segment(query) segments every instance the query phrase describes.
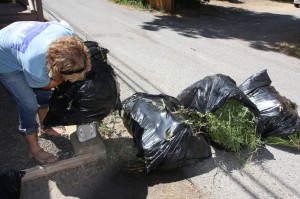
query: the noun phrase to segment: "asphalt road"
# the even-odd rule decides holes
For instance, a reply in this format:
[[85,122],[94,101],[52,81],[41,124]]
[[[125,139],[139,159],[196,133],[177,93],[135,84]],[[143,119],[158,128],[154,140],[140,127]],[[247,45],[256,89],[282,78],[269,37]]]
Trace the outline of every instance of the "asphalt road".
[[[300,60],[296,58],[282,54],[274,49],[274,45],[282,41],[299,42],[300,28],[300,8],[296,11],[292,4],[283,4],[274,2],[260,1],[260,6],[249,7],[248,0],[244,5],[248,10],[244,9],[242,4],[231,4],[227,2],[219,2],[211,1],[210,5],[220,5],[212,7],[213,11],[198,16],[188,17],[177,17],[165,15],[155,12],[142,11],[114,4],[105,0],[74,1],[68,0],[53,1],[43,0],[45,11],[50,20],[64,19],[74,27],[77,33],[84,39],[97,41],[102,46],[110,50],[108,58],[114,67],[118,77],[121,88],[121,98],[125,99],[137,91],[155,94],[164,93],[175,97],[185,88],[195,82],[207,76],[219,73],[230,76],[238,85],[255,73],[267,69],[273,85],[279,93],[300,105]],[[186,178],[209,198],[300,198],[300,157],[297,151],[267,146],[259,151],[250,162],[244,163],[246,157],[238,159],[232,154],[221,151],[214,151],[213,157],[192,167],[184,168],[181,171]]]
[[[115,67],[121,86],[121,99],[127,98],[135,92],[140,91],[154,94],[163,93],[174,96],[193,83],[209,75],[220,73],[230,76],[239,84],[255,73],[267,69],[275,87],[279,92],[300,105],[300,85],[297,81],[300,76],[299,60],[274,51],[272,45],[278,42],[288,40],[299,40],[300,29],[299,24],[300,12],[296,12],[292,4],[288,5],[293,13],[283,13],[259,12],[255,12],[241,9],[235,10],[228,8],[219,11],[215,9],[216,15],[207,15],[191,18],[179,18],[163,15],[159,13],[136,10],[117,5],[105,0],[73,1],[69,0],[55,1],[43,0],[44,5],[47,9],[72,24],[83,38],[96,40],[104,47],[110,50],[109,59]],[[265,7],[270,9],[271,5]],[[208,5],[213,5],[213,1]]]

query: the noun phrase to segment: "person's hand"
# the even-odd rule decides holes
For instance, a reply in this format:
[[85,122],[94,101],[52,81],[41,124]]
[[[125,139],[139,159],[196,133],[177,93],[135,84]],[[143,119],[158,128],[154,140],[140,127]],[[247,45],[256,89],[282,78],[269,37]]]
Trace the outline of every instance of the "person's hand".
[[86,69],[87,72],[91,71],[91,66],[87,66]]
[[63,79],[57,80],[55,80],[51,78],[49,84],[46,86],[42,88],[45,90],[49,90],[55,87],[60,84],[64,81]]

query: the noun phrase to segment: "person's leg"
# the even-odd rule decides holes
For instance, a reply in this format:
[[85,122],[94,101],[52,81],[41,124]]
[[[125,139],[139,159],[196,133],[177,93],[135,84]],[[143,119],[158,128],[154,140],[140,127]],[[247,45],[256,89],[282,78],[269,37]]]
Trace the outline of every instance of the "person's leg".
[[39,106],[38,113],[39,122],[40,126],[40,130],[41,134],[44,134],[54,136],[61,136],[66,137],[65,132],[66,131],[62,128],[58,127],[46,128],[48,129],[43,128],[43,122],[48,112],[49,108],[49,98],[52,92],[40,89],[34,89],[34,91],[36,95]]
[[40,121],[40,127],[44,126],[43,125],[43,122],[47,114],[49,109],[47,108],[39,108],[38,111],[39,123]]
[[55,127],[47,128],[43,128],[43,124],[42,126],[43,121],[45,118],[48,112],[48,109],[46,108],[40,108],[38,109],[38,113],[40,124],[40,132],[43,136],[43,134],[53,136],[59,137],[58,136],[66,137],[66,138],[68,137],[66,133],[65,135],[65,129],[61,127]]
[[57,157],[52,154],[46,152],[42,150],[38,143],[37,135],[38,125],[36,119],[36,117],[38,106],[37,100],[35,94],[32,89],[28,86],[25,78],[22,71],[16,71],[10,73],[0,74],[0,81],[10,93],[17,103],[17,107],[19,115],[19,130],[24,136],[29,146],[30,154],[38,161],[42,163],[48,163],[56,161]]
[[25,139],[29,145],[30,149],[30,153],[29,154],[31,157],[35,159],[39,162],[43,164],[52,163],[56,161],[57,161],[58,158],[52,154],[46,152],[39,146],[37,137],[37,133],[32,133],[34,134],[26,135],[25,134]]

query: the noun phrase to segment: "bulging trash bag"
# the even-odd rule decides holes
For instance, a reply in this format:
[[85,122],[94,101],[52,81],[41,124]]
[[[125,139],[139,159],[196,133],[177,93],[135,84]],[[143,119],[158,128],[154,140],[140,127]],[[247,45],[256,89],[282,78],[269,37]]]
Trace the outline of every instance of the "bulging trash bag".
[[73,82],[64,82],[56,87],[52,93],[49,100],[49,111],[46,116],[43,123],[45,127],[64,125],[79,125],[93,122],[94,121],[101,120],[114,111],[122,109],[121,105],[119,87],[114,70],[107,62],[107,56],[108,50],[103,48],[99,47],[98,43],[91,41],[86,41],[85,44],[88,47],[91,58],[92,69],[87,74],[86,80]]
[[257,107],[260,113],[257,126],[257,131],[262,137],[275,136],[285,136],[291,134],[300,130],[300,120],[297,111],[297,107],[295,103],[285,97],[280,95],[278,91],[271,85],[271,80],[266,69],[260,72],[253,75],[240,85],[239,87],[249,98]]
[[13,170],[5,172],[0,172],[0,198],[3,199],[18,199],[20,198],[21,186],[21,180],[23,176],[24,176],[26,172],[24,171],[18,171]]
[[109,52],[109,50],[105,48],[99,46],[97,42],[93,41],[85,41],[84,43],[85,45],[88,49],[91,56],[91,64],[94,65],[105,62],[107,62],[107,55]]
[[124,113],[122,119],[125,126],[133,137],[134,146],[138,151],[137,157],[143,157],[146,161],[146,168],[147,172],[154,170],[167,170],[176,168],[192,163],[189,160],[203,159],[211,156],[211,151],[210,147],[202,137],[193,135],[191,126],[184,123],[182,119],[179,118],[172,113],[180,108],[181,104],[176,98],[162,94],[158,95],[153,95],[142,93],[136,93],[122,102]]
[[206,114],[214,111],[223,106],[230,99],[234,99],[243,103],[247,107],[256,115],[260,114],[259,113],[256,107],[248,98],[237,86],[235,81],[228,76],[227,76],[221,74],[217,74],[212,76],[208,76],[201,80],[193,84],[182,91],[176,98],[182,103],[185,108],[195,110],[201,112],[202,114]]

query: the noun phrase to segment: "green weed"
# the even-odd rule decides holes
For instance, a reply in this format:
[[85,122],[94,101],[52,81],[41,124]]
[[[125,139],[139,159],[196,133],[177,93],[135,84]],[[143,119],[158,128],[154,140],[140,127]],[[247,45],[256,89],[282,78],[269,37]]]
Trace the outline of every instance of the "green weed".
[[246,147],[251,150],[255,150],[260,144],[260,138],[256,134],[255,116],[250,110],[241,103],[234,100],[229,100],[225,105],[213,113],[206,114],[207,119],[209,122],[208,133],[214,141],[223,146],[226,150],[234,152],[239,152],[242,148]]
[[227,151],[239,153],[242,148],[248,148],[252,151],[256,151],[262,143],[259,136],[257,136],[256,131],[255,117],[253,113],[246,107],[242,103],[235,100],[230,100],[222,107],[221,107],[215,112],[204,115],[200,112],[183,109],[179,110],[176,114],[181,115],[185,118],[185,123],[186,123],[192,126],[194,132],[199,133],[203,133],[211,137],[212,141],[216,143],[221,146]]
[[97,127],[103,136],[110,138],[115,134],[117,133],[116,124],[116,113],[113,113],[111,114],[102,120],[96,122]]
[[270,145],[284,146],[298,149],[299,151],[300,149],[300,132],[297,132],[290,135],[282,137],[283,136],[273,136],[265,138],[264,141],[265,144]]

